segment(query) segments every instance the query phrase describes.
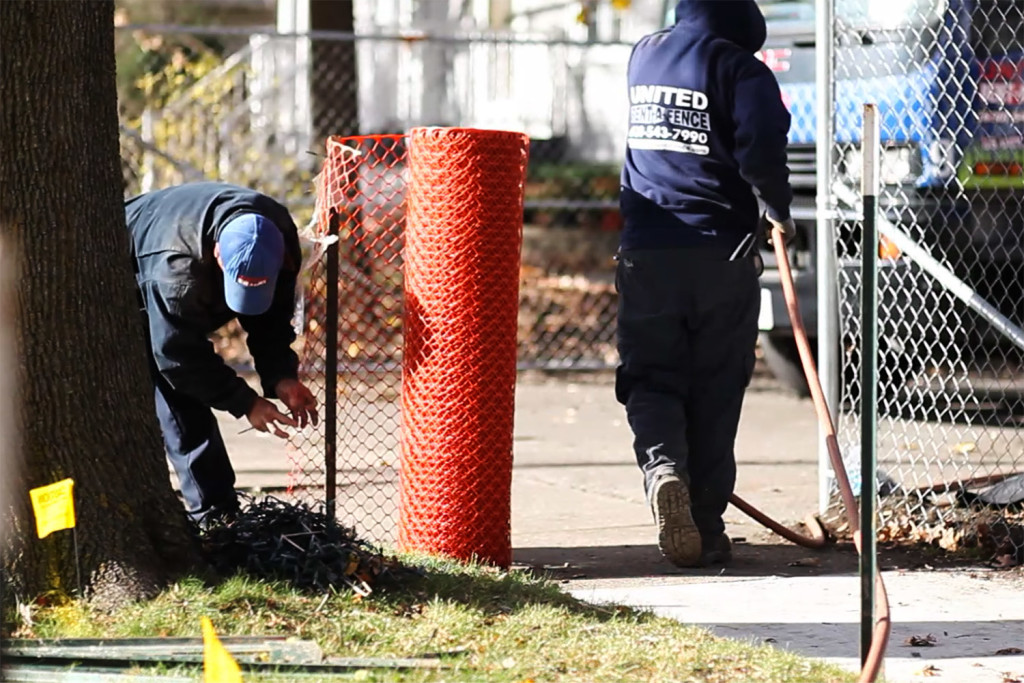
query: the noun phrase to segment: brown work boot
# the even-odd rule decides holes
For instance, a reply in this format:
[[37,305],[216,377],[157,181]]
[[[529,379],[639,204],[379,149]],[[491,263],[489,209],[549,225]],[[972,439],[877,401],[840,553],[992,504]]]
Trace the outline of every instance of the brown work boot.
[[675,474],[658,475],[652,483],[649,494],[652,511],[658,531],[658,541],[659,549],[664,557],[677,566],[682,567],[695,567],[700,566],[702,555],[702,543],[699,531],[692,517],[690,506],[690,495],[687,485]]
[[718,535],[707,539],[702,540],[701,565],[706,566],[729,563],[732,559],[731,551],[732,547],[730,539],[724,532]]

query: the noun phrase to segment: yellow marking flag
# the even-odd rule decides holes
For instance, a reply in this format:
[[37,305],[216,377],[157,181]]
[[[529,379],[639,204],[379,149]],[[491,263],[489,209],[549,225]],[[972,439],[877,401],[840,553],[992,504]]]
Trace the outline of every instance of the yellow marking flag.
[[73,496],[73,480],[68,478],[49,485],[36,488],[29,491],[36,522],[37,534],[40,539],[56,531],[75,527],[76,521]]
[[208,617],[202,615],[201,622],[204,644],[204,683],[243,683],[240,668],[236,662],[219,640],[214,630],[212,623]]

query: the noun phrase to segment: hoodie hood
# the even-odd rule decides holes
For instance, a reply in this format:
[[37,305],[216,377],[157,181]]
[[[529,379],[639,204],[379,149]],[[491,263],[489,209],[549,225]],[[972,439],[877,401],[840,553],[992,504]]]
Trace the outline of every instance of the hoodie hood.
[[761,49],[766,39],[766,24],[763,14],[754,0],[680,0],[676,6],[675,12],[676,24],[701,32],[708,32],[716,36],[729,41],[752,53]]

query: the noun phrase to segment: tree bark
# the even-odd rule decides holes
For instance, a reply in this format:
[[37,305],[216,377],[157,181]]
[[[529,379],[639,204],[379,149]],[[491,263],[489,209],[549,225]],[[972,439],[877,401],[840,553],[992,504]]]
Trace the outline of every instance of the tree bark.
[[[4,521],[12,536],[3,556],[4,573],[23,599],[48,590],[74,594],[77,583],[75,545],[85,595],[110,606],[152,595],[171,578],[196,565],[198,554],[186,526],[183,510],[172,490],[154,409],[152,384],[146,367],[142,323],[135,294],[120,179],[112,0],[67,2],[52,0],[3,0],[0,4],[0,226],[0,240],[16,254],[18,274],[13,293],[19,401],[16,413],[22,463]],[[68,477],[74,478],[77,528],[37,539],[27,490]]]
[[[0,239],[0,511],[6,510],[11,497],[11,481],[16,478],[15,466],[17,461],[18,445],[13,408],[16,400],[16,389],[13,368],[13,317],[10,293],[13,282],[13,265],[10,249],[4,250],[4,244]],[[0,522],[0,549],[5,546],[7,535],[7,525]]]

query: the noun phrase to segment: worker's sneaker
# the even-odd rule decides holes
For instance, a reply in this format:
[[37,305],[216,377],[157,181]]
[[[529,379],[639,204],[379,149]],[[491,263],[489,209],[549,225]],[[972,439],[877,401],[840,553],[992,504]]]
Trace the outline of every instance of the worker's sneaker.
[[702,566],[708,566],[716,564],[725,564],[731,561],[732,557],[731,551],[732,547],[730,539],[724,532],[708,539],[704,539],[702,543],[701,562]]
[[651,485],[649,495],[652,511],[658,531],[658,542],[659,548],[664,557],[679,567],[695,567],[700,565],[702,550],[701,537],[692,517],[690,505],[690,494],[687,486],[677,475],[667,474],[656,477]]
[[222,527],[229,527],[236,522],[239,514],[239,507],[213,507],[202,515],[199,519],[195,520],[200,532],[207,533],[215,529]]

